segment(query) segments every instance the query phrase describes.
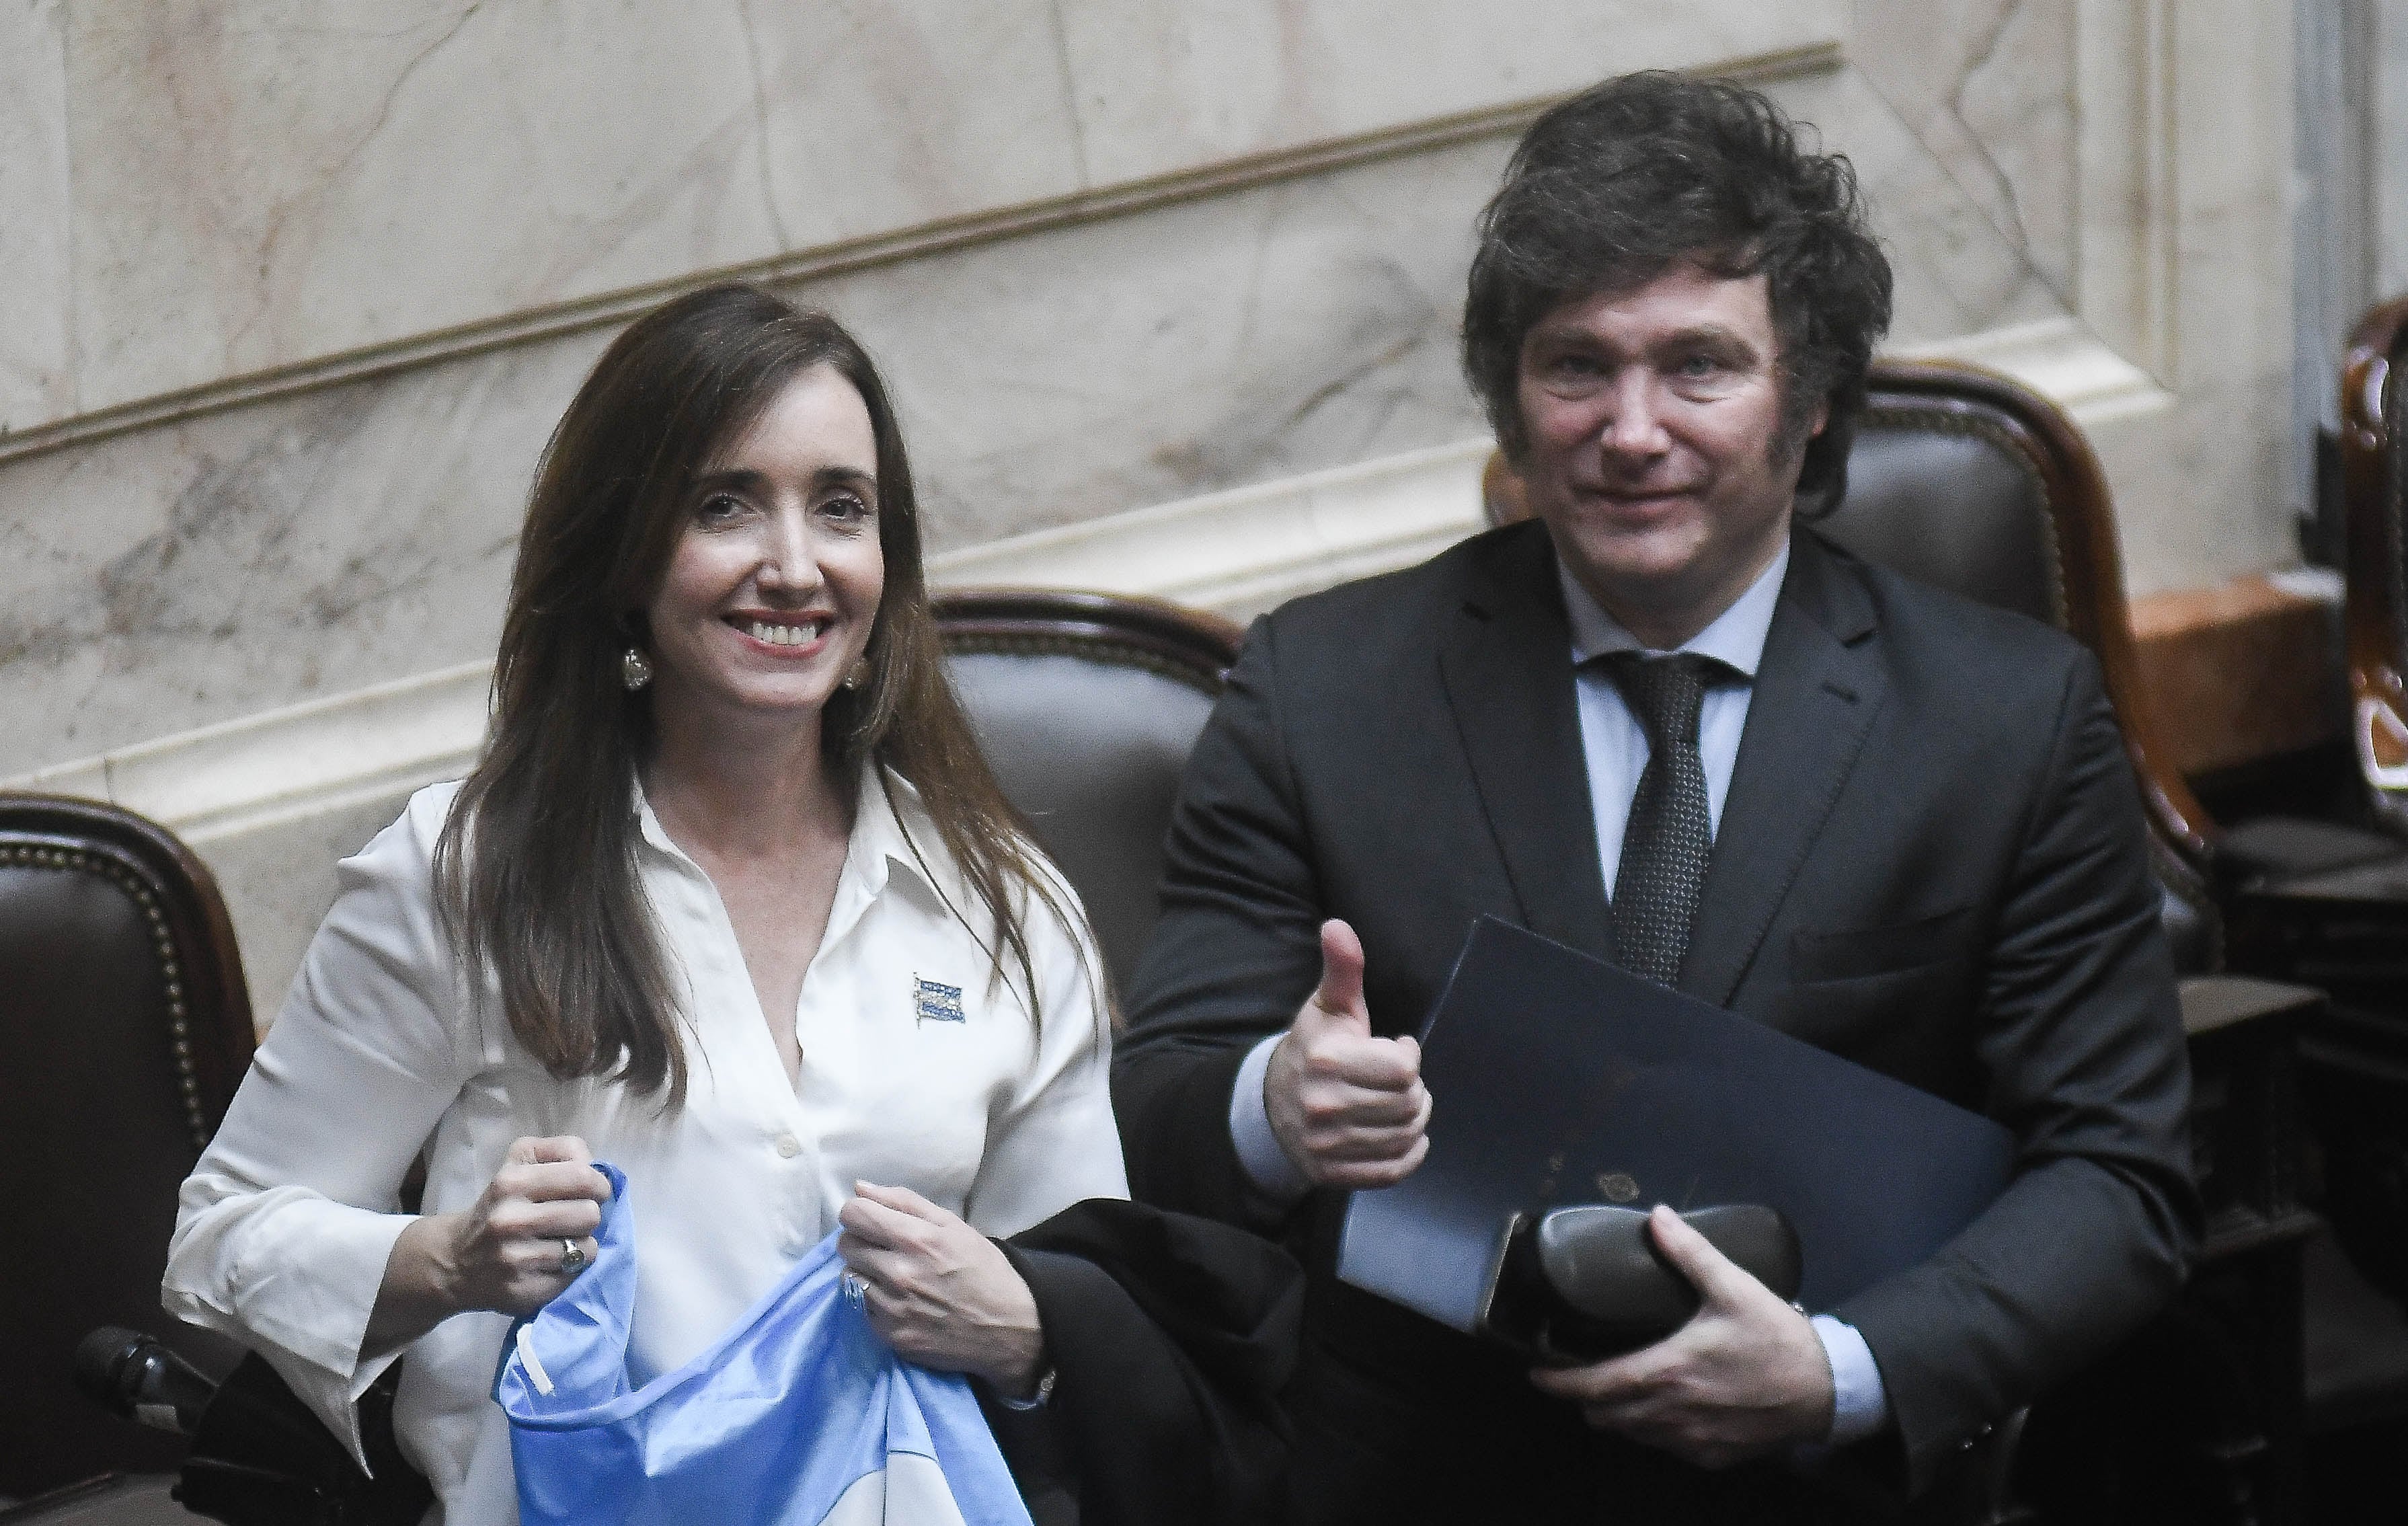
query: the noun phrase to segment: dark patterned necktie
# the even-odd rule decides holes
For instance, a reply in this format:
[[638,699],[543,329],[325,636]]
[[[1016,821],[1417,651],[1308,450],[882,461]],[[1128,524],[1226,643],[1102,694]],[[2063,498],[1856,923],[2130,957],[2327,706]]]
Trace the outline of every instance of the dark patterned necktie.
[[1650,754],[1636,787],[1624,836],[1612,908],[1619,962],[1629,972],[1667,986],[1676,984],[1692,931],[1712,848],[1708,794],[1698,742],[1699,714],[1707,684],[1732,670],[1713,658],[1684,653],[1654,657],[1625,651],[1600,658],[1649,740]]

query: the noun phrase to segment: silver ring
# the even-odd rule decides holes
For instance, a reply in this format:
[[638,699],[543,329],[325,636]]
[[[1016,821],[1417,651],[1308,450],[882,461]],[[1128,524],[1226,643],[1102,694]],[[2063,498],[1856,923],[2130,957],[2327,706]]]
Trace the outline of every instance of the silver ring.
[[572,1239],[564,1237],[560,1242],[561,1251],[558,1265],[559,1274],[573,1277],[588,1264],[588,1258],[580,1246]]
[[841,1289],[845,1300],[856,1309],[865,1308],[867,1285],[865,1280],[853,1273],[848,1272],[841,1276]]

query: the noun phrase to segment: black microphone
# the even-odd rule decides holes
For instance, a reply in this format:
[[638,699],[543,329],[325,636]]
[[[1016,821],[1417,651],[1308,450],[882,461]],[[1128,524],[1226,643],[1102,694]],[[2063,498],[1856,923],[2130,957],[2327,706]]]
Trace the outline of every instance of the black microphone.
[[74,1360],[75,1377],[83,1392],[112,1413],[155,1429],[189,1436],[195,1432],[202,1414],[217,1392],[218,1385],[152,1336],[121,1327],[102,1327],[90,1332],[78,1346]]

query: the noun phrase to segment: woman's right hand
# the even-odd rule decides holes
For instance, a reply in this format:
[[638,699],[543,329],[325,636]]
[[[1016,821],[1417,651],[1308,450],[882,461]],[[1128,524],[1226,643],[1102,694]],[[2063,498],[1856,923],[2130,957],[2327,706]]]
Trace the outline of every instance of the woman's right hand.
[[[458,1312],[487,1310],[518,1317],[533,1314],[566,1287],[597,1252],[593,1237],[611,1191],[608,1179],[593,1166],[591,1149],[580,1137],[518,1138],[476,1203],[463,1213],[436,1216],[450,1222],[440,1256]],[[567,1258],[566,1243],[575,1245],[579,1255]]]
[[[575,1136],[517,1139],[478,1201],[466,1211],[421,1216],[405,1229],[392,1251],[363,1345],[363,1355],[377,1355],[407,1344],[452,1315],[478,1310],[529,1316],[561,1291],[597,1253],[593,1236],[610,1194],[609,1180],[593,1165],[590,1146]],[[565,1256],[565,1244],[576,1245],[577,1257]]]

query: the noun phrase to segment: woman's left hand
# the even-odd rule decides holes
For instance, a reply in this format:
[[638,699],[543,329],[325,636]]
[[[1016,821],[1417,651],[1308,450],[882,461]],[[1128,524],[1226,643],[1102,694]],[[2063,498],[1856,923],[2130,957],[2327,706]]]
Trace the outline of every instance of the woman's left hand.
[[900,1357],[924,1367],[970,1373],[1009,1397],[1024,1396],[1037,1387],[1044,1346],[1035,1300],[1027,1285],[997,1247],[959,1217],[909,1189],[861,1182],[839,1214],[838,1255],[865,1285],[864,1307],[873,1328]]

